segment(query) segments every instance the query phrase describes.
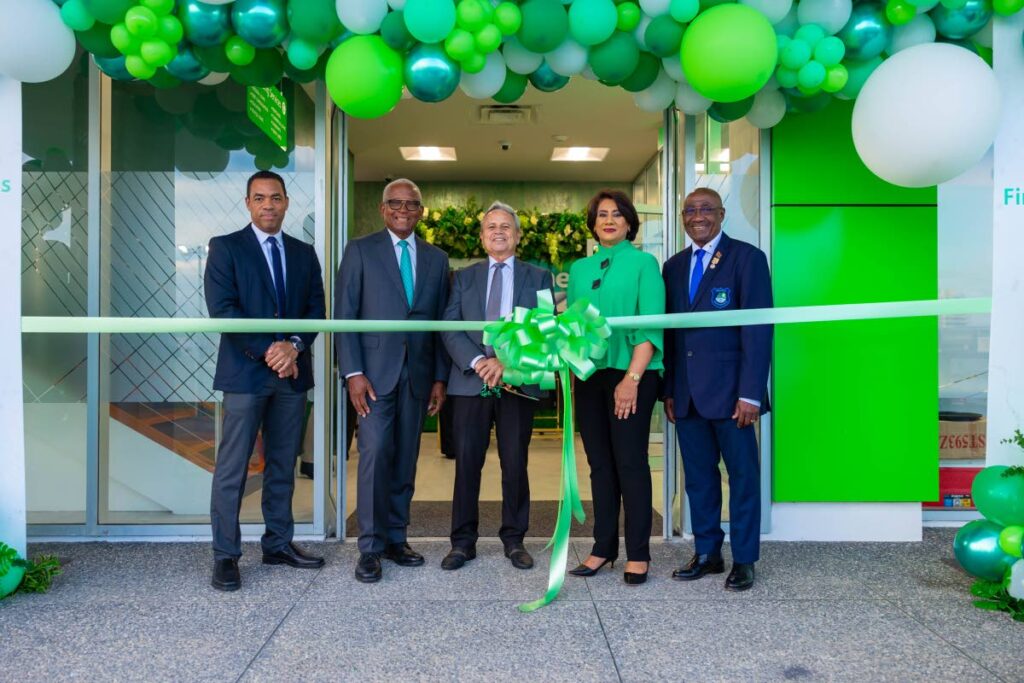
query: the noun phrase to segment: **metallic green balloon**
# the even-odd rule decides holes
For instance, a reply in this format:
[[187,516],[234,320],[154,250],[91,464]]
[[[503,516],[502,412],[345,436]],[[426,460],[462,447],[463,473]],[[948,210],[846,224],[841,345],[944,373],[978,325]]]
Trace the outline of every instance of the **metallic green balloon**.
[[529,81],[539,90],[546,92],[554,92],[564,87],[570,81],[569,77],[560,75],[553,71],[546,62],[543,62],[539,68],[529,75]]
[[277,46],[286,38],[289,32],[286,9],[284,0],[236,0],[232,6],[231,17],[236,32],[247,42],[257,48],[268,48]]
[[179,43],[178,50],[176,56],[165,67],[167,72],[173,76],[183,81],[190,82],[196,82],[209,75],[210,70],[200,62],[189,45],[185,43]]
[[516,101],[524,94],[528,80],[526,76],[519,74],[507,69],[506,72],[506,77],[502,87],[492,98],[499,102],[508,104]]
[[948,38],[961,39],[966,38],[981,30],[991,18],[993,13],[991,0],[968,0],[963,7],[956,9],[951,9],[941,4],[937,6],[930,14],[934,22],[937,33]]
[[405,60],[403,68],[404,81],[410,93],[416,98],[425,102],[439,102],[451,96],[458,86],[461,76],[461,68],[446,53],[441,44],[420,44],[411,50]]
[[93,59],[99,69],[114,80],[125,81],[131,81],[136,79],[127,70],[125,66],[125,58],[122,54],[116,57],[107,58],[94,55]]
[[1003,551],[999,545],[999,536],[1003,527],[987,520],[975,520],[961,528],[954,539],[954,555],[964,570],[973,576],[992,581],[999,581],[1003,579],[1007,570],[1012,566],[1016,559]]
[[736,102],[726,103],[716,102],[711,105],[707,111],[707,115],[714,120],[720,123],[726,123],[740,119],[748,113],[753,105],[754,97],[752,96]]
[[179,12],[179,18],[184,28],[185,35],[190,42],[199,46],[208,47],[222,44],[232,32],[230,18],[230,9],[228,5],[215,5],[207,4],[198,0],[183,0]]
[[889,44],[892,32],[892,26],[886,17],[884,5],[876,2],[864,2],[854,6],[849,20],[837,35],[846,46],[846,59],[864,61],[880,55]]

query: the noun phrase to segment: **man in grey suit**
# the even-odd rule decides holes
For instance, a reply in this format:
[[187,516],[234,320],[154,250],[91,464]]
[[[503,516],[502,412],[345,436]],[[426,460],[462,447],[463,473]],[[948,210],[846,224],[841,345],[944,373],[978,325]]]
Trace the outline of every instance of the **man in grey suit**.
[[[336,343],[339,371],[345,379],[351,401],[359,417],[358,442],[357,519],[360,531],[358,542],[360,554],[355,570],[357,580],[369,584],[382,578],[381,557],[403,566],[422,566],[424,558],[408,546],[407,535],[424,414],[437,415],[444,401],[450,362],[436,333],[424,332],[395,333],[337,333]],[[386,228],[347,244],[335,283],[335,319],[403,320],[440,320],[446,307],[449,286],[447,254],[413,235],[423,212],[421,193],[412,180],[400,179],[386,185],[379,210]]]
[[[442,336],[452,360],[447,392],[452,396],[456,474],[452,512],[451,550],[442,561],[443,570],[456,570],[475,557],[478,533],[480,481],[492,425],[496,432],[502,479],[502,524],[498,533],[505,547],[505,554],[517,569],[530,569],[534,561],[522,544],[528,527],[530,502],[527,459],[536,402],[542,393],[537,385],[496,393],[493,388],[500,387],[504,368],[491,347],[483,345],[482,332],[445,332]],[[449,302],[444,314],[444,320],[497,320],[510,314],[515,306],[534,308],[537,304],[537,290],[552,288],[552,276],[548,271],[516,259],[515,252],[522,235],[519,219],[514,210],[506,204],[495,202],[487,210],[481,223],[481,240],[489,259],[456,273]]]

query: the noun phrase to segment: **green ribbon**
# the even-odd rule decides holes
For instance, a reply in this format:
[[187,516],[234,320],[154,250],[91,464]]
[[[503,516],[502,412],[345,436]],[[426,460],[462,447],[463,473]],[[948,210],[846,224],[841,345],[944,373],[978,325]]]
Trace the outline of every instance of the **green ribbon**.
[[556,372],[561,382],[563,398],[563,432],[560,498],[555,530],[546,548],[552,548],[547,592],[540,599],[518,606],[521,612],[531,612],[550,603],[560,593],[566,571],[571,517],[583,524],[585,517],[579,492],[574,445],[574,432],[570,372],[585,381],[597,369],[592,359],[603,357],[607,350],[611,327],[594,306],[584,299],[579,300],[557,316],[551,290],[541,290],[537,292],[538,306],[532,309],[516,306],[509,320],[489,323],[484,329],[483,343],[494,348],[497,358],[504,365],[503,381],[513,385],[538,384],[543,389],[554,389]]

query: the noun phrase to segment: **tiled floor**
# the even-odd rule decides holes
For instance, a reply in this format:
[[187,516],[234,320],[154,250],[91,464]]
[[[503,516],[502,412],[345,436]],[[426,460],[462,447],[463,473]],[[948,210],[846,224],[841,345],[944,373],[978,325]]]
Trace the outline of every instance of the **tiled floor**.
[[[764,543],[756,587],[743,595],[723,592],[721,575],[686,584],[669,580],[670,572],[693,550],[687,542],[653,542],[652,580],[642,586],[625,586],[619,567],[587,580],[568,577],[558,601],[532,614],[521,614],[515,606],[540,595],[546,587],[548,556],[541,541],[528,543],[538,562],[532,571],[516,571],[502,555],[498,541],[481,541],[478,558],[457,572],[443,572],[438,565],[448,544],[424,541],[414,544],[429,560],[424,568],[401,568],[387,562],[382,583],[359,585],[351,575],[357,550],[350,544],[307,544],[328,559],[322,571],[304,571],[261,565],[257,546],[247,544],[242,563],[243,590],[226,595],[209,588],[210,553],[205,543],[33,544],[29,553],[56,553],[66,568],[47,595],[17,595],[0,603],[0,654],[7,680],[171,681],[501,680],[511,678],[533,681],[1024,681],[1024,624],[970,606],[969,579],[952,562],[952,530],[928,529],[919,544]],[[571,546],[570,567],[589,548],[582,538]]]

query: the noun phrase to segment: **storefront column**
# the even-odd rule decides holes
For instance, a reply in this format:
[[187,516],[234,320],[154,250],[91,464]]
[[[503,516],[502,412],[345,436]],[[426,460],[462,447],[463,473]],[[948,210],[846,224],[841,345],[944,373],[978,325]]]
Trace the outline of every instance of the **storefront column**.
[[0,448],[0,540],[14,548],[24,557],[26,552],[26,497],[21,338],[21,250],[22,178],[21,172],[22,144],[21,83],[0,75],[0,166],[0,221],[8,246],[0,250],[0,292],[0,346],[5,360],[0,366],[0,432],[3,436],[3,444]]
[[1002,94],[1002,120],[994,145],[994,189],[991,334],[989,355],[987,429],[987,464],[1024,465],[1024,452],[1015,445],[1000,443],[1018,429],[1024,429],[1024,309],[1020,300],[1024,292],[1024,271],[1020,268],[1024,258],[1024,115],[1024,52],[1021,45],[1021,34],[1024,29],[1024,13],[1009,18],[997,17],[994,30],[994,69]]

